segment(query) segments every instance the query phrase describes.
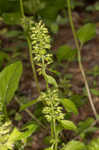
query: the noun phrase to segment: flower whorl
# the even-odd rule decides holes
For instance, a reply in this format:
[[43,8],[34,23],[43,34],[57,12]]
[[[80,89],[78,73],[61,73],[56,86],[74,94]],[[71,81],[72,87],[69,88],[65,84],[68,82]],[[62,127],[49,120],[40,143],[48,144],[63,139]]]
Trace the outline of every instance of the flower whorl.
[[32,50],[33,49],[32,51],[33,57],[34,60],[36,65],[39,66],[38,70],[36,70],[40,73],[38,74],[42,74],[42,65],[41,60],[42,62],[42,56],[45,63],[45,69],[51,62],[52,64],[52,54],[47,53],[47,50],[50,50],[51,46],[50,45],[51,40],[49,34],[48,36],[48,31],[44,24],[43,24],[41,20],[39,23],[35,23],[34,26],[32,24],[30,28],[31,32]]
[[[65,119],[64,118],[64,113],[62,111],[63,108],[60,106],[60,100],[58,94],[58,90],[56,89],[52,90],[50,88],[47,92],[47,93],[42,92],[40,97],[43,102],[45,102],[46,106],[43,108],[43,112],[45,115],[46,119],[50,122],[52,118],[55,118],[57,121]],[[53,104],[53,108],[52,106]]]

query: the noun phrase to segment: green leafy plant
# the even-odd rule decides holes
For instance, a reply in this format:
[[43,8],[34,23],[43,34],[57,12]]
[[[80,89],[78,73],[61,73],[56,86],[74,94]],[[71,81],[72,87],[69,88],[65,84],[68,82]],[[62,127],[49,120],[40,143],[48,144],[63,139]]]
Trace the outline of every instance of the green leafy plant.
[[13,97],[17,88],[18,88],[19,80],[21,76],[22,72],[22,66],[21,62],[17,62],[8,66],[1,72],[0,73],[0,105],[0,146],[1,150],[6,150],[10,149],[11,150],[13,149],[16,142],[19,141],[23,140],[25,142],[24,140],[29,136],[36,130],[37,126],[38,125],[32,124],[25,127],[26,131],[24,132],[20,132],[18,128],[14,127],[12,123],[9,118],[7,111],[7,104],[9,104]]
[[[21,146],[16,149],[24,149],[27,142],[28,137],[30,137],[32,133],[34,133],[38,127],[38,125],[44,127],[42,124],[28,108],[29,107],[41,101],[43,107],[42,108],[42,113],[46,120],[45,122],[50,125],[50,134],[49,147],[44,150],[60,150],[58,149],[67,150],[99,150],[99,139],[93,140],[88,144],[75,140],[78,138],[85,139],[87,134],[98,130],[98,128],[93,126],[98,122],[98,115],[92,99],[91,93],[81,60],[81,50],[84,44],[90,40],[95,36],[95,32],[96,28],[94,24],[90,23],[83,26],[76,33],[73,21],[71,8],[75,7],[73,1],[67,0],[67,5],[70,22],[77,50],[72,50],[71,46],[65,45],[58,49],[57,56],[58,61],[60,62],[64,60],[70,61],[75,60],[77,52],[79,66],[85,85],[90,104],[96,120],[92,118],[88,118],[84,121],[80,121],[77,126],[72,120],[66,119],[68,113],[76,115],[79,113],[76,104],[71,100],[62,95],[60,95],[60,91],[59,86],[55,78],[51,75],[50,71],[48,74],[48,69],[53,62],[53,56],[50,51],[51,47],[51,38],[49,34],[48,30],[44,24],[41,20],[37,22],[31,17],[26,17],[24,13],[24,7],[28,4],[27,0],[25,1],[20,0],[20,8],[21,16],[18,12],[18,16],[16,18],[16,12],[12,14],[5,14],[4,16],[5,22],[9,23],[9,16],[13,25],[14,20],[16,20],[15,24],[21,22],[21,26],[23,29],[24,35],[28,43],[29,49],[30,61],[39,96],[35,100],[22,104],[19,99],[15,98],[18,103],[20,107],[19,111],[25,111],[38,123],[29,122],[20,129],[14,126],[9,118],[7,110],[7,106],[13,98],[18,87],[19,82],[22,72],[22,65],[19,61],[12,64],[4,68],[0,75],[0,146],[1,150],[13,150],[18,143],[21,143]],[[53,1],[49,1],[43,0],[43,6],[34,10],[34,14],[40,9],[41,16],[46,18],[45,12],[49,20],[53,20],[56,18],[58,11],[62,9],[65,2],[64,0],[61,1],[57,0]],[[74,139],[66,143],[60,140],[63,130],[69,130],[75,133]],[[45,82],[46,87],[44,91],[41,91],[39,84],[38,75],[42,76]],[[31,13],[33,7],[30,5],[33,1],[33,6],[40,3],[40,1],[34,1],[29,0],[29,4],[25,10],[27,12],[28,8]],[[3,12],[5,9],[8,13],[9,9],[10,8],[4,8],[4,10],[1,10]],[[17,120],[19,120],[18,113],[16,115]],[[2,6],[4,1],[1,1]],[[79,97],[77,94],[75,98]],[[48,7],[44,7],[45,4]],[[8,0],[6,3],[8,4]]]

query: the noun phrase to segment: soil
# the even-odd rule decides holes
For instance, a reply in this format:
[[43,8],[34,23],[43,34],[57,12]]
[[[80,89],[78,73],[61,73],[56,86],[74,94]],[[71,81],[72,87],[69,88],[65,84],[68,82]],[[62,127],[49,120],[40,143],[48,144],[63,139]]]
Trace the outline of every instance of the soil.
[[[20,84],[20,87],[18,93],[19,95],[28,97],[28,99],[33,99],[37,98],[38,94],[37,92],[36,85],[33,79],[32,71],[31,67],[29,63],[28,49],[27,48],[22,49],[22,54],[26,57],[18,57],[23,59],[24,68],[23,73]],[[99,23],[97,20],[96,22],[96,29],[97,27],[96,33],[96,37],[92,40],[85,44],[81,52],[82,56],[82,60],[85,72],[87,72],[92,69],[95,65],[99,65],[99,38]],[[75,48],[75,44],[74,42],[72,33],[69,24],[65,24],[67,25],[63,25],[59,26],[59,32],[52,38],[54,38],[52,48],[53,51],[56,52],[58,48],[62,45],[66,44],[71,46],[71,47]],[[72,81],[72,88],[71,90],[76,94],[82,94],[82,90],[84,86],[84,82],[77,62],[78,61],[69,63],[69,67],[63,70],[58,69],[63,73],[61,74],[71,73],[73,77],[71,83]],[[43,138],[47,136],[48,134],[48,129],[41,129],[37,134],[33,135],[31,145],[33,146],[29,146],[24,150],[43,150],[46,146],[45,144],[44,146]],[[94,117],[89,102],[79,109],[79,114],[78,116],[72,115],[72,120],[76,123],[80,121],[80,120],[84,120],[88,117]],[[84,21],[89,14],[80,13],[76,12],[73,12],[73,17],[76,29],[82,25],[83,25]],[[19,127],[20,127],[29,120],[31,120],[31,119],[26,112],[22,112],[21,114],[23,119],[19,122],[15,122],[13,123]],[[8,49],[7,48],[12,46],[13,48],[13,42],[10,41],[2,36],[0,36],[0,40],[2,41],[2,48]],[[73,138],[73,133],[71,132],[64,131],[63,135],[63,139],[67,140],[67,141]],[[8,105],[8,110],[12,108],[18,111],[19,107],[19,106],[16,101],[13,100],[9,107]],[[94,104],[95,104],[98,114],[99,112],[99,97],[93,95]],[[88,83],[89,81],[89,86],[92,87],[92,85],[94,78],[93,76],[87,75]],[[45,90],[45,86],[44,81],[40,76],[40,86],[42,90]],[[99,13],[93,13],[92,15],[91,13],[92,20],[95,20],[99,14]],[[96,131],[93,135],[93,137],[99,137],[99,131]],[[96,79],[97,85],[97,89],[99,89],[99,75]],[[17,40],[17,41],[14,45],[18,44],[20,40]],[[34,112],[34,108],[31,108],[32,113]],[[12,57],[12,52],[8,54]],[[68,62],[64,62],[64,64],[66,63]],[[5,62],[3,66],[5,66]],[[5,27],[4,25],[2,28]]]

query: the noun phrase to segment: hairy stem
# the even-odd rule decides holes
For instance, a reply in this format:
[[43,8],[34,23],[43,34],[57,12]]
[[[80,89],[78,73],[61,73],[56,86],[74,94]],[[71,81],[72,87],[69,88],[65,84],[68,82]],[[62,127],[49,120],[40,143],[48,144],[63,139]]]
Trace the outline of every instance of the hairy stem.
[[[32,57],[32,47],[31,42],[28,36],[26,34],[26,37],[28,44],[29,49],[30,61],[32,68],[34,79],[35,80],[38,91],[39,95],[40,93],[40,88],[37,75],[35,67],[34,61]],[[23,5],[23,2],[24,1],[20,0],[20,5],[21,15],[24,20],[25,18]],[[24,32],[25,30],[25,25],[24,27]]]
[[76,32],[73,21],[72,17],[72,13],[70,0],[67,0],[68,8],[68,12],[70,23],[72,30],[72,31],[74,38],[77,50],[78,58],[78,62],[81,73],[84,81],[88,96],[89,101],[94,115],[97,121],[98,118],[95,106],[94,105],[92,97],[88,83],[85,72],[84,73],[84,69],[81,61],[81,56],[80,52],[81,50],[78,39],[76,33]]

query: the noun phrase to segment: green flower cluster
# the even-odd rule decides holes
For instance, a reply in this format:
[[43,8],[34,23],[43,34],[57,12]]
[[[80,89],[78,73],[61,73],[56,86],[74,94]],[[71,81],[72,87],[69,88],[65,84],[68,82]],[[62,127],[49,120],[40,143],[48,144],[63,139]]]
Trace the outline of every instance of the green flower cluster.
[[9,144],[9,142],[7,142],[10,136],[10,132],[11,132],[12,125],[11,121],[6,121],[5,123],[0,126],[0,146],[1,150],[8,150],[8,146],[11,150],[13,148],[13,144]]
[[1,126],[4,120],[5,116],[3,112],[3,105],[0,101],[0,126]]
[[31,33],[32,49],[33,59],[35,63],[38,67],[37,72],[38,70],[39,74],[42,74],[43,68],[42,64],[42,60],[43,60],[45,68],[50,64],[52,63],[52,54],[48,53],[47,54],[47,50],[50,50],[51,46],[50,47],[50,42],[51,40],[49,34],[48,36],[48,31],[44,24],[42,22],[41,20],[39,23],[35,23],[33,27],[33,24],[31,23],[30,27]]
[[58,94],[58,89],[53,89],[55,90],[49,89],[48,90],[46,93],[41,93],[40,99],[45,103],[45,107],[43,109],[43,114],[44,112],[46,119],[49,121],[47,122],[51,122],[52,119],[57,119],[55,120],[59,121],[64,119],[64,115],[62,111],[63,108],[60,106],[60,100]]

